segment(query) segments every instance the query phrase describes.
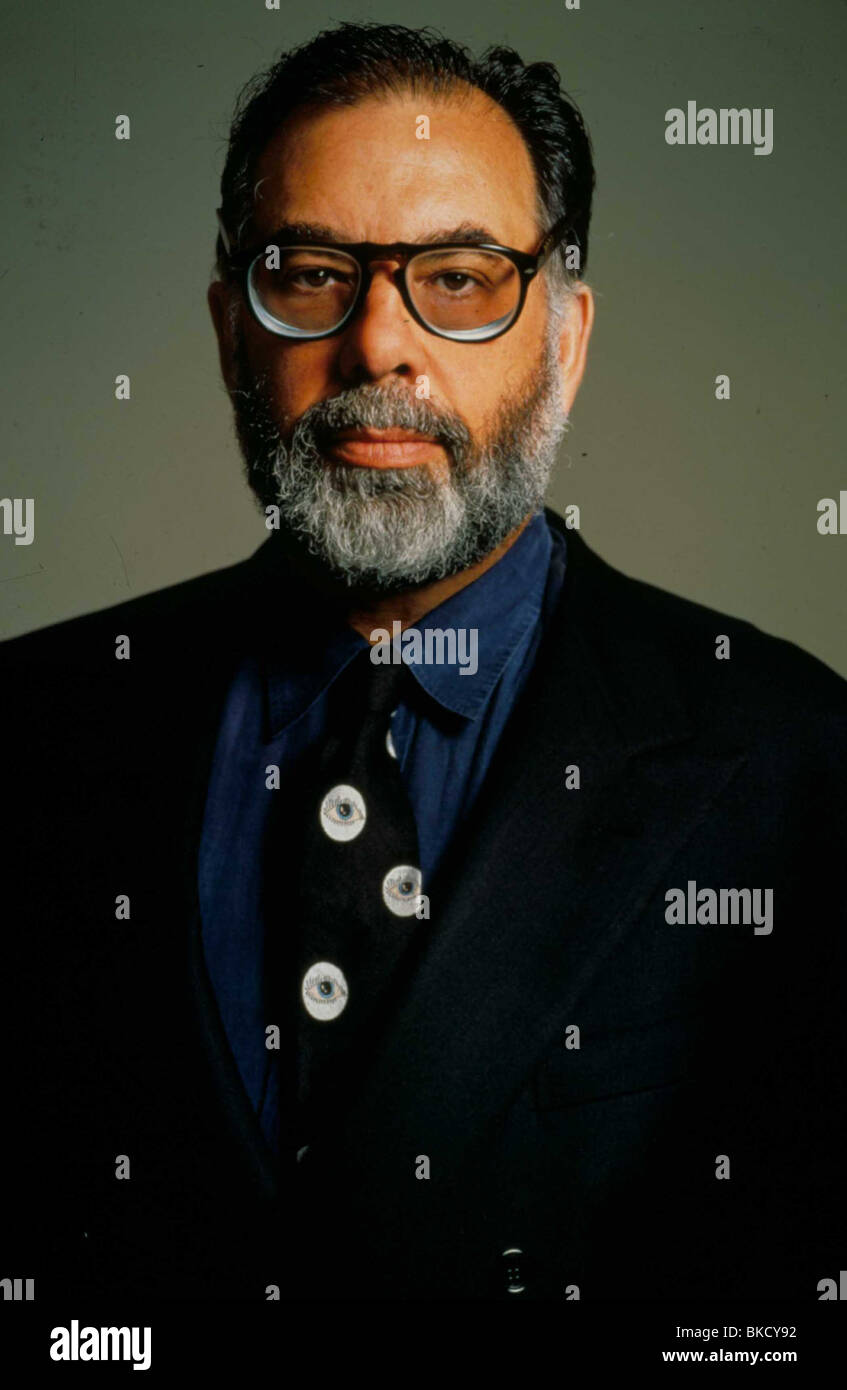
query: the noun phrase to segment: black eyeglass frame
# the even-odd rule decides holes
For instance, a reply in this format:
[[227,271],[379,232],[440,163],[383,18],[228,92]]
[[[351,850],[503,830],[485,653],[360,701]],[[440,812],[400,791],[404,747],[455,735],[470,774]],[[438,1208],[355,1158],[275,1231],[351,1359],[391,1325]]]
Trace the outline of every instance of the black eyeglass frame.
[[[406,308],[416,322],[428,332],[451,341],[490,342],[511,329],[517,321],[524,306],[529,285],[555,250],[573,229],[571,216],[561,217],[548,232],[534,254],[493,243],[473,241],[443,243],[343,243],[315,240],[305,237],[289,236],[278,242],[273,236],[263,239],[261,245],[234,252],[219,208],[216,214],[228,266],[236,273],[240,288],[254,318],[266,330],[291,341],[310,342],[332,337],[343,331],[360,308],[368,293],[373,274],[369,267],[371,261],[388,259],[400,262],[394,278]],[[506,325],[486,337],[461,336],[481,330],[442,331],[427,323],[413,304],[406,280],[406,270],[411,259],[428,251],[475,249],[495,252],[509,259],[519,272],[519,299],[513,315]],[[253,264],[272,246],[297,247],[328,250],[345,253],[358,264],[360,275],[360,282],[352,303],[341,321],[331,329],[313,334],[272,329],[258,314],[253,304],[249,288],[249,277]],[[579,246],[579,238],[573,233],[575,246]]]

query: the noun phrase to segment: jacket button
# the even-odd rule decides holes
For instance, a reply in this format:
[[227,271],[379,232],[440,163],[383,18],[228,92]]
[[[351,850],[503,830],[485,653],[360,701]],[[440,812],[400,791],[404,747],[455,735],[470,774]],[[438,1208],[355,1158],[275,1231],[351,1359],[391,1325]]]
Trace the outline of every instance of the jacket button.
[[519,1294],[525,1291],[523,1272],[524,1252],[516,1247],[509,1247],[502,1252],[501,1258],[503,1262],[507,1292],[511,1294]]

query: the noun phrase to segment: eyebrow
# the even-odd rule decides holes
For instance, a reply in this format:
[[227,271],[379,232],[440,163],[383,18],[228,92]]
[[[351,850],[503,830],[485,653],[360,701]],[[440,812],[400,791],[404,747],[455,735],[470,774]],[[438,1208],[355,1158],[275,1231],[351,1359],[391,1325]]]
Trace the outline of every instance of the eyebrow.
[[[266,238],[258,238],[268,244],[282,245],[289,239],[346,244],[368,244],[364,243],[353,243],[337,229],[327,224],[312,222],[288,222],[279,227]],[[454,227],[432,231],[410,244],[430,245],[435,246],[468,243],[484,243],[503,244],[488,228],[466,221]]]

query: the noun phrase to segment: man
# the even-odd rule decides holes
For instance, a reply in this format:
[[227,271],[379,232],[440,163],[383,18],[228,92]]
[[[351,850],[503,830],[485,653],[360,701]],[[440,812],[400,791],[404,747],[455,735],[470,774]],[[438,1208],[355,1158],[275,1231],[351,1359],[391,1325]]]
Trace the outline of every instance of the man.
[[843,1115],[843,905],[836,874],[844,823],[845,684],[816,660],[754,628],[622,577],[542,500],[584,367],[594,308],[585,280],[593,170],[588,137],[553,68],[499,48],[478,61],[440,36],[395,27],[343,25],[279,60],[240,104],[223,175],[218,270],[208,295],[247,473],[271,534],[254,557],[235,567],[5,645],[14,817],[6,881],[15,946],[6,1063],[14,1091],[5,1192],[17,1195],[5,1246],[42,1287],[177,1298],[814,1298],[845,1261],[836,1140]]

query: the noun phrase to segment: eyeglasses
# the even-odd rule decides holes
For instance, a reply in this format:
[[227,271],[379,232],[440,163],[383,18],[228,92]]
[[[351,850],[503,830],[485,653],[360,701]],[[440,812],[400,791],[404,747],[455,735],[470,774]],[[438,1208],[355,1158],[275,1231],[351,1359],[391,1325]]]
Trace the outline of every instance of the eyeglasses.
[[394,279],[407,309],[417,323],[436,336],[463,342],[491,341],[512,327],[521,313],[530,283],[572,227],[572,219],[560,219],[546,235],[535,255],[491,243],[426,244],[316,243],[306,238],[286,237],[283,245],[270,240],[263,247],[234,252],[219,209],[217,216],[228,264],[240,274],[242,290],[256,320],[271,333],[298,341],[313,341],[338,334],[352,319],[364,301],[372,279],[371,262],[389,260],[399,263]]

